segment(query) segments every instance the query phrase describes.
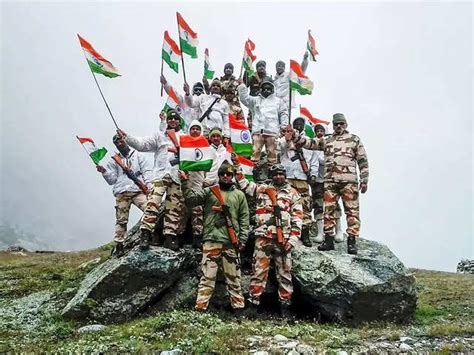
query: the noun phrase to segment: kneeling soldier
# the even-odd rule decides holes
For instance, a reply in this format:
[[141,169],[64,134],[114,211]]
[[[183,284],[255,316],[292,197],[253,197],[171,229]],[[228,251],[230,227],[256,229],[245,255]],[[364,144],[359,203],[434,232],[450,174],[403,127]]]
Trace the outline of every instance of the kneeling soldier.
[[191,206],[204,205],[204,217],[202,271],[195,308],[201,311],[207,310],[209,302],[214,290],[219,263],[221,260],[231,304],[233,310],[239,310],[244,308],[244,299],[241,284],[241,269],[239,253],[243,248],[248,237],[249,227],[249,215],[247,202],[244,193],[236,188],[233,182],[234,168],[229,163],[225,163],[218,169],[219,184],[199,191],[193,191],[188,184],[187,177],[184,173],[179,174],[182,180],[182,188],[185,199]]

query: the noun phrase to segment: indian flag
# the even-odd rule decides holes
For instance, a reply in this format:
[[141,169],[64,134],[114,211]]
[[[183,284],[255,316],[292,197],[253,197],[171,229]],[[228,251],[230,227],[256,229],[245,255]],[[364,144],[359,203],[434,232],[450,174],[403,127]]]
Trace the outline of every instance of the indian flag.
[[183,116],[183,106],[173,88],[174,87],[170,87],[168,91],[168,98],[163,109],[164,113],[168,113],[170,109],[174,110],[179,114],[181,118],[180,123],[180,128],[184,130],[185,124],[185,122]]
[[[242,172],[249,181],[253,181],[253,170],[255,166],[255,163],[248,159],[236,153],[237,160],[239,161],[242,171]],[[230,155],[235,152],[233,152],[233,150],[232,146],[228,145],[227,146],[226,148],[229,155],[228,159],[230,162],[231,158]]]
[[84,52],[91,71],[96,73],[101,74],[110,78],[113,78],[119,76],[117,69],[113,66],[111,62],[106,59],[92,47],[93,46],[78,34],[77,33],[82,48]]
[[322,120],[315,117],[313,117],[313,116],[308,109],[304,107],[300,107],[300,112],[301,116],[308,120],[310,122],[314,124],[321,124],[328,125],[329,123],[329,121]]
[[81,137],[76,136],[76,137],[89,155],[96,165],[104,158],[107,152],[106,148],[102,147],[103,148],[96,148],[94,141],[91,138]]
[[304,73],[299,63],[293,60],[290,60],[290,89],[298,91],[302,95],[308,95],[312,93],[313,87],[313,83]]
[[245,124],[245,122],[241,120],[237,120],[235,114],[229,112],[229,118],[230,134],[231,142],[233,150],[236,154],[242,155],[246,157],[251,157],[253,149],[251,135],[249,128]]
[[182,52],[188,54],[193,58],[197,58],[197,47],[198,43],[197,34],[189,26],[183,18],[179,12],[177,12],[177,18],[179,31],[180,43],[180,47]]
[[211,66],[209,58],[209,52],[207,48],[205,50],[204,70],[204,75],[208,80],[212,80],[215,72]]
[[164,31],[164,40],[162,50],[162,57],[164,61],[168,64],[171,69],[178,73],[179,67],[179,62],[181,55],[179,48],[169,35],[168,31]]
[[316,55],[318,55],[318,52],[316,48],[315,41],[312,35],[311,34],[311,30],[308,30],[308,34],[307,49],[310,55],[312,61],[316,61]]
[[253,64],[256,59],[256,56],[252,53],[255,48],[255,44],[249,39],[248,39],[245,44],[244,50],[243,61],[243,65],[249,76],[251,76],[255,74],[255,70],[253,68]]
[[216,150],[210,146],[208,141],[204,136],[192,137],[188,135],[182,135],[180,138],[180,150],[179,155],[180,157],[179,168],[184,171],[209,171],[216,156]]

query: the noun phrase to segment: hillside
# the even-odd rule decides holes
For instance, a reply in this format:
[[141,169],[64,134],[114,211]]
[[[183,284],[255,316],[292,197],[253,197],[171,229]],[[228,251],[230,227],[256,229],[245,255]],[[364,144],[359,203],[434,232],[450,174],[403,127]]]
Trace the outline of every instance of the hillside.
[[253,352],[257,350],[284,353],[291,350],[300,352],[343,351],[425,351],[429,350],[443,352],[459,351],[474,352],[474,276],[422,270],[412,270],[416,276],[419,295],[415,321],[411,324],[399,325],[384,323],[371,323],[353,327],[336,324],[319,324],[307,321],[297,321],[291,324],[284,320],[275,319],[258,321],[232,318],[224,319],[215,314],[203,314],[192,311],[174,311],[113,326],[107,326],[101,332],[83,333],[77,330],[87,324],[63,320],[58,313],[74,294],[83,277],[100,262],[109,257],[110,251],[105,248],[75,253],[37,254],[33,253],[0,253],[0,352],[75,351],[85,352],[154,351],[176,349],[199,352]]

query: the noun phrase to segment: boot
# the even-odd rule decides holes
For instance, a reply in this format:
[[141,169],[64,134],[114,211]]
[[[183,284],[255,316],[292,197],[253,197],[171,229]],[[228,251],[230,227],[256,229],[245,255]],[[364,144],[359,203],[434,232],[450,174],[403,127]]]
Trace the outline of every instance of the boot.
[[339,243],[343,241],[344,239],[344,233],[342,232],[341,219],[342,218],[338,218],[336,219],[335,234],[335,242]]
[[124,255],[125,249],[124,251],[124,246],[122,242],[116,242],[115,249],[115,255],[118,257],[120,257]]
[[293,315],[291,311],[290,310],[290,305],[285,303],[281,303],[280,306],[280,314],[283,319],[286,319],[290,321],[293,320]]
[[309,226],[303,226],[302,229],[301,234],[301,238],[302,242],[305,247],[312,247],[312,245],[311,241],[309,237]]
[[148,250],[151,237],[151,231],[143,229],[142,228],[141,232],[139,248],[143,251]]
[[318,243],[322,243],[324,240],[323,227],[324,229],[324,223],[323,219],[318,219],[316,223],[317,227],[317,234],[315,240]]
[[254,319],[258,318],[259,312],[259,305],[257,305],[249,301],[248,302],[244,313],[246,317],[250,319]]
[[323,243],[319,245],[318,250],[323,251],[328,251],[333,250],[335,249],[334,244],[334,236],[327,234],[326,233],[325,238]]
[[164,236],[166,237],[165,238],[164,247],[172,250],[175,251],[179,250],[179,246],[177,238],[177,236],[176,236],[168,234]]
[[347,241],[347,252],[348,254],[357,255],[356,237],[354,236],[350,236],[349,234]]

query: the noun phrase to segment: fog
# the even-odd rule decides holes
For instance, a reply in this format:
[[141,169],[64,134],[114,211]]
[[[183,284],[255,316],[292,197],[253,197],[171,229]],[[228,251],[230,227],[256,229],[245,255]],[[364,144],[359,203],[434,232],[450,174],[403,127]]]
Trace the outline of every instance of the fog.
[[[211,63],[220,77],[225,63],[232,62],[238,75],[245,40],[249,37],[255,42],[257,58],[267,60],[267,71],[274,76],[277,60],[301,59],[305,49],[307,30],[312,29],[320,54],[316,63],[310,62],[307,74],[315,83],[314,95],[297,98],[298,103],[309,108],[315,116],[329,120],[336,111],[346,113],[350,131],[360,136],[368,153],[370,170],[369,191],[361,197],[361,236],[387,244],[408,267],[453,271],[460,258],[473,258],[472,75],[472,4],[468,2],[421,2],[381,3],[351,2],[257,3],[251,2],[208,3],[196,2],[137,3],[77,2],[24,3],[6,2],[1,3],[1,218],[4,223],[20,226],[58,250],[76,250],[98,246],[112,240],[114,227],[114,198],[110,189],[76,140],[75,135],[90,137],[113,153],[114,127],[84,59],[76,34],[80,34],[117,67],[122,76],[114,79],[97,77],[119,125],[127,132],[140,136],[150,134],[158,128],[158,114],[167,97],[160,97],[159,82],[163,33],[166,29],[177,40],[176,10],[180,12],[197,34],[200,42],[198,60],[185,56],[186,74],[190,83],[200,80],[203,72],[204,49],[209,47]],[[166,78],[182,93],[183,78],[165,67]],[[134,223],[140,215],[135,210],[130,219]]]

